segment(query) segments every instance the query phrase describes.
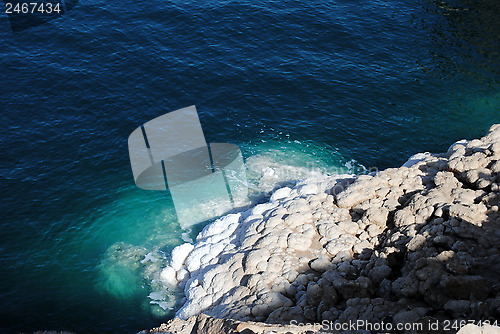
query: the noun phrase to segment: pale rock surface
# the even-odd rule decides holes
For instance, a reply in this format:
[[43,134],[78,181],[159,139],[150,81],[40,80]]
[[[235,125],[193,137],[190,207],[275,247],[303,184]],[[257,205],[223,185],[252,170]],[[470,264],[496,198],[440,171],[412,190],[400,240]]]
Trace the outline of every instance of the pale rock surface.
[[[292,188],[281,188],[274,192],[269,201],[244,212],[223,217],[205,228],[193,246],[182,246],[175,251],[170,266],[164,269],[161,276],[166,285],[178,283],[184,289],[185,303],[177,312],[177,317],[190,320],[202,313],[216,318],[288,324],[292,321],[318,323],[323,321],[342,322],[352,320],[413,322],[434,317],[441,321],[462,318],[482,320],[500,318],[500,217],[500,125],[494,125],[485,137],[476,140],[456,142],[445,154],[423,154],[412,157],[404,166],[362,176],[332,176],[306,180]],[[490,327],[482,327],[482,334],[490,331]],[[227,327],[218,327],[224,334]]]
[[486,325],[482,326],[478,326],[473,324],[468,324],[460,329],[457,333],[458,334],[499,334],[500,332],[500,327],[496,326]]
[[154,329],[141,331],[137,334],[151,334],[155,333],[160,334],[220,334],[224,333],[259,334],[304,334],[317,333],[320,327],[312,325],[297,326],[291,325],[287,326],[266,324],[254,322],[243,322],[230,319],[220,319],[211,317],[201,313],[200,315],[191,317],[186,320],[174,319]]

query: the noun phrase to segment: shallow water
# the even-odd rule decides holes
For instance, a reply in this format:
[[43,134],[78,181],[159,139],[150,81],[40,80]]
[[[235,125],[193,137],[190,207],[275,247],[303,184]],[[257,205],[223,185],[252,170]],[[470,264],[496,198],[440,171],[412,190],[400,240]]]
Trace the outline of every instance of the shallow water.
[[[254,199],[274,187],[273,182],[298,179],[312,172],[336,173],[399,166],[413,153],[424,151],[442,152],[454,141],[483,135],[491,124],[500,122],[499,51],[496,42],[500,30],[497,1],[428,1],[352,1],[264,2],[238,1],[185,3],[176,1],[130,2],[81,2],[65,17],[15,34],[9,30],[6,17],[0,16],[0,92],[3,127],[0,131],[2,191],[0,237],[0,328],[7,333],[45,329],[64,329],[84,333],[111,332],[133,333],[160,323],[174,313],[150,304],[154,277],[169,251],[184,240],[170,200],[164,193],[143,191],[134,185],[128,159],[127,137],[137,126],[167,112],[196,103],[207,141],[234,143],[242,149],[253,183]],[[283,180],[261,178],[268,166],[281,173]],[[152,251],[159,261],[140,263]],[[185,238],[194,238],[201,227],[195,227]]]

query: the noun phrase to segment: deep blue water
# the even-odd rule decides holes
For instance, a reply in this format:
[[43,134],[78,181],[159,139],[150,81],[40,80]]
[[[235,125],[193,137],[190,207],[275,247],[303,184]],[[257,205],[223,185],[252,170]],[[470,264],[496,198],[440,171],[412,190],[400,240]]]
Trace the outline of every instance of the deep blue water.
[[207,141],[239,144],[246,158],[258,155],[269,156],[284,164],[303,166],[342,167],[349,162],[358,166],[385,168],[402,165],[409,155],[423,151],[443,152],[455,140],[480,136],[493,124],[500,122],[499,50],[500,6],[497,0],[391,1],[342,0],[336,1],[128,1],[81,1],[72,11],[57,20],[16,33],[10,31],[6,16],[0,16],[1,183],[0,220],[0,332],[11,333],[50,329],[88,333],[107,332],[132,333],[157,325],[174,313],[157,314],[149,305],[147,276],[134,266],[134,250],[124,265],[111,251],[118,245],[166,252],[183,240],[170,203],[163,193],[142,191],[134,186],[128,158],[127,137],[137,126],[166,112],[196,104]]

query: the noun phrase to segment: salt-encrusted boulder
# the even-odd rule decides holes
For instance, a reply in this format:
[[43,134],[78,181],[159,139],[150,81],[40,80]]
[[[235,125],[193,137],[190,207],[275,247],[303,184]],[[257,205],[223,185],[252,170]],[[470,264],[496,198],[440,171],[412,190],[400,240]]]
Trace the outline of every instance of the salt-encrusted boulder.
[[459,334],[496,334],[500,333],[500,327],[494,326],[487,324],[482,325],[484,326],[480,326],[473,324],[468,324],[459,329],[460,330],[456,333]]
[[[238,333],[251,334],[306,334],[318,331],[322,327],[311,325],[295,325],[300,323],[284,325],[273,325],[264,323],[252,322],[245,322],[228,319],[223,319],[211,317],[204,314],[191,317],[186,320],[174,319],[156,328],[139,332],[138,334],[207,334]],[[66,332],[38,332],[41,334],[71,334]]]

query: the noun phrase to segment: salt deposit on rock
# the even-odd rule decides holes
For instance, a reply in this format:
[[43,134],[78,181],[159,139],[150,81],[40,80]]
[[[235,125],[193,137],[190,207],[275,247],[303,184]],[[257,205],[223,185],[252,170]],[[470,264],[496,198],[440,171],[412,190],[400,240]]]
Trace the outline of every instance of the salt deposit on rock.
[[[191,317],[185,321],[178,319],[174,319],[154,329],[141,331],[137,334],[150,334],[154,333],[161,334],[192,334],[196,333],[209,334],[235,333],[250,334],[308,334],[319,331],[320,326],[316,325],[310,325],[298,326],[292,325],[286,326],[267,324],[252,322],[243,322],[230,319],[218,319],[202,314]],[[35,334],[72,334],[70,333],[48,332],[38,333]]]
[[463,319],[492,320],[500,318],[500,217],[500,125],[495,125],[482,139],[455,143],[445,154],[426,154],[414,156],[403,167],[388,169],[372,175],[326,177],[307,180],[292,188],[283,188],[275,191],[268,202],[241,213],[225,216],[204,229],[193,246],[187,244],[174,249],[171,265],[164,269],[161,276],[166,284],[175,284],[180,280],[186,296],[185,304],[176,313],[182,320],[201,313],[220,318],[287,324],[291,321],[319,323],[323,321],[340,322],[363,320],[374,322],[414,322],[436,319],[441,321]]

